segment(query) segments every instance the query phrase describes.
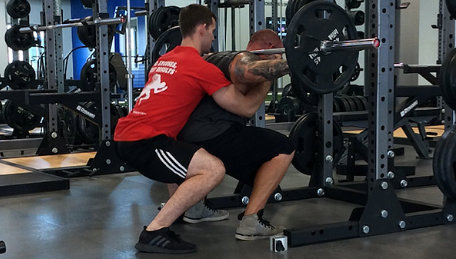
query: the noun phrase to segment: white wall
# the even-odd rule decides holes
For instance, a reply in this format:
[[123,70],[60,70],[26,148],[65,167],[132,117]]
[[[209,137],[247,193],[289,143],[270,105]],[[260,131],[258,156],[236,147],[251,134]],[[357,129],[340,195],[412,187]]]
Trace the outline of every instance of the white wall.
[[[438,57],[438,30],[430,27],[437,24],[437,15],[439,11],[439,1],[420,0],[419,24],[419,64],[435,64]],[[418,81],[419,85],[428,85],[431,84],[420,76]]]
[[6,32],[6,15],[7,17],[6,8],[6,2],[7,1],[4,0],[0,1],[0,49],[2,54],[0,60],[0,73],[3,77],[3,72],[5,68],[8,64],[7,51],[7,46],[4,40],[4,36]]

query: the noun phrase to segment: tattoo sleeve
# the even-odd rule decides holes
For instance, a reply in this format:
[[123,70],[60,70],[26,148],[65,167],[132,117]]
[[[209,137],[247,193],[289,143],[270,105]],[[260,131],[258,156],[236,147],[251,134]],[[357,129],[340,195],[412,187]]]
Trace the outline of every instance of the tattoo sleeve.
[[245,79],[250,74],[261,77],[269,81],[276,79],[285,75],[289,73],[289,68],[286,60],[280,59],[266,60],[262,60],[255,54],[250,53],[246,52],[236,63],[234,69],[236,76],[241,79]]

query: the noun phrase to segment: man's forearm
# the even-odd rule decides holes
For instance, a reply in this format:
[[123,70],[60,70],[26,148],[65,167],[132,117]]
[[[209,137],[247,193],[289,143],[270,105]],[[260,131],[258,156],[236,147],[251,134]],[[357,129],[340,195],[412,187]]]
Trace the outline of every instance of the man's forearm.
[[253,62],[248,65],[248,71],[256,75],[264,77],[266,80],[271,81],[290,73],[289,68],[287,63],[285,60],[279,59],[281,60],[265,60],[257,61]]
[[232,69],[234,76],[233,81],[241,82],[246,84],[259,83],[276,79],[289,73],[289,69],[288,65],[286,61],[282,59],[265,60],[261,60],[257,55],[251,53],[246,52],[240,54],[240,58],[236,59],[233,63]]

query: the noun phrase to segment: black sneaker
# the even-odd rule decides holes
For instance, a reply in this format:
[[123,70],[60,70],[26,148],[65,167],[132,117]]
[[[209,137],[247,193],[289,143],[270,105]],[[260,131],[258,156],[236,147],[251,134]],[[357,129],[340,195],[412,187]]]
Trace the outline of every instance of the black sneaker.
[[187,242],[183,240],[176,234],[168,228],[164,228],[154,231],[147,231],[144,225],[144,230],[141,232],[138,243],[135,246],[136,249],[142,252],[153,253],[167,253],[172,254],[187,253],[196,252],[196,245]]

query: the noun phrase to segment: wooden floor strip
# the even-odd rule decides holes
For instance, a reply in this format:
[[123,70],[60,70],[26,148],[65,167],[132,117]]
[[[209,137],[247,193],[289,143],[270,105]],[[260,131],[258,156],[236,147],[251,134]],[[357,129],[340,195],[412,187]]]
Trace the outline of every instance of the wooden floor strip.
[[82,166],[86,165],[89,159],[95,157],[96,152],[85,152],[83,153],[78,153],[64,154],[54,155],[38,156],[24,157],[3,159],[4,161],[36,169],[63,168],[67,167],[71,167]]

